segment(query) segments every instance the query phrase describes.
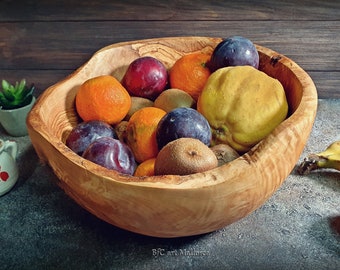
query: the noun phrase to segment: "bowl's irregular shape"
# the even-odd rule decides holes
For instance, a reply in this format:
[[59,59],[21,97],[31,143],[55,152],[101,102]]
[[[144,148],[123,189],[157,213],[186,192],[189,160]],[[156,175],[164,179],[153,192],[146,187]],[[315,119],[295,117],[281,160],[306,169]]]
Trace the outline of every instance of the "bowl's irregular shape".
[[159,59],[169,68],[182,54],[198,51],[212,52],[215,47],[222,39],[203,37],[172,37],[120,43],[105,47],[94,54],[90,60],[65,79],[50,87],[41,95],[27,118],[28,131],[33,145],[41,160],[48,163],[60,180],[58,184],[79,204],[102,220],[124,229],[146,235],[161,237],[177,237],[201,234],[219,229],[244,217],[262,205],[280,186],[295,166],[308,138],[315,119],[317,107],[317,92],[313,82],[306,72],[290,59],[269,49],[256,45],[260,55],[260,65],[259,69],[280,80],[285,89],[290,107],[289,117],[276,128],[270,135],[255,146],[247,153],[230,163],[206,172],[184,176],[158,176],[141,178],[123,175],[106,169],[80,157],[65,145],[66,136],[79,120],[75,111],[74,104],[75,95],[80,84],[92,77],[105,74],[111,74],[121,79],[128,65],[138,57],[150,55]]

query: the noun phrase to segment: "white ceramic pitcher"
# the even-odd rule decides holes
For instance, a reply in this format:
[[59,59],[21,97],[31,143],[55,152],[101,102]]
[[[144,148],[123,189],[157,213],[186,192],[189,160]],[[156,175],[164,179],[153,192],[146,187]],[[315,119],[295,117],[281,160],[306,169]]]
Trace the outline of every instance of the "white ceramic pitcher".
[[0,139],[0,196],[4,195],[6,193],[14,186],[17,181],[19,172],[18,167],[16,162],[17,152],[17,143],[14,141],[5,141]]

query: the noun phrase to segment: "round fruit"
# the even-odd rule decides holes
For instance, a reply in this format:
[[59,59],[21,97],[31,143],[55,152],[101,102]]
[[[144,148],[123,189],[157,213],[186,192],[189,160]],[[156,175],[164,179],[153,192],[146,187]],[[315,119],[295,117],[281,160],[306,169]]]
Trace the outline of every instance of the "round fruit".
[[105,122],[96,120],[91,120],[93,121],[88,121],[82,122],[73,128],[67,137],[66,141],[66,145],[73,151],[79,155],[81,155],[90,144],[97,139],[101,137],[107,137],[118,138],[116,133],[114,129],[110,125]]
[[154,106],[164,110],[164,111],[169,112],[174,109],[176,108],[183,107],[193,107],[196,103],[194,99],[186,92],[182,90],[174,88],[172,88],[164,91],[158,96],[154,102]]
[[154,107],[146,107],[139,110],[132,115],[128,122],[126,133],[127,135],[126,139],[127,143],[131,149],[135,157],[136,161],[140,163],[148,159],[156,157],[159,152],[156,139],[156,129],[158,124],[161,119],[166,113],[164,110]]
[[240,156],[237,151],[233,149],[233,148],[226,144],[219,144],[211,147],[211,149],[215,154],[218,160],[218,166],[228,163],[237,158]]
[[278,80],[271,77],[261,71],[250,66],[224,67],[212,73],[198,100],[197,109],[208,121],[212,130],[212,145],[221,143],[225,143],[229,145],[239,152],[245,152],[271,133],[286,117],[288,112],[288,104],[283,86]]
[[145,107],[150,107],[154,106],[154,102],[152,100],[145,98],[133,96],[131,98],[131,105],[130,109],[127,114],[125,118],[125,120],[129,120],[129,119],[132,115],[134,113],[138,110]]
[[254,44],[248,39],[244,37],[240,36],[232,36],[225,39],[217,45],[213,52],[210,60],[208,64],[209,69],[213,72],[222,67],[250,65],[257,69],[259,65],[259,55],[257,50]]
[[84,151],[83,156],[84,158],[104,167],[111,170],[115,170],[121,173],[132,175],[137,167],[135,160],[131,151],[127,145],[123,143],[116,139],[109,137],[103,137],[96,140],[90,144],[88,148]]
[[137,167],[135,171],[134,176],[140,177],[145,176],[153,176],[154,174],[154,166],[156,158],[153,158],[146,160],[137,166]]
[[171,68],[169,74],[169,79],[171,88],[177,88],[183,90],[192,96],[195,101],[197,101],[198,97],[202,90],[210,74],[210,71],[206,64],[210,59],[211,55],[209,54],[204,54],[199,52],[195,52],[183,56],[177,60]]
[[148,56],[138,58],[131,63],[130,64],[122,80],[122,84],[124,85],[131,95],[147,98],[152,100],[156,98],[166,87],[168,83],[168,75],[167,70],[163,63],[155,58]]
[[204,117],[204,116],[194,109],[190,108],[183,108],[177,108],[167,113],[160,121],[157,127],[156,136],[158,147],[160,150],[168,143],[179,138],[185,137],[190,138],[195,138],[201,141],[206,145],[210,145],[211,137],[212,136],[210,127],[208,121]]
[[112,76],[106,75],[90,78],[80,86],[76,95],[75,106],[76,104],[76,110],[79,115],[84,121],[97,120],[105,121],[110,124],[115,124],[120,122],[126,115],[131,105],[131,99],[129,94],[117,79]]
[[155,164],[154,171],[155,169],[155,175],[186,175],[206,171],[217,167],[218,163],[217,159],[213,151],[206,145],[197,139],[191,138],[180,138],[169,143],[161,149],[156,159]]
[[114,128],[116,133],[119,140],[125,143],[126,143],[127,133],[126,131],[127,127],[128,121],[122,120],[124,121],[122,121],[116,125],[115,126]]

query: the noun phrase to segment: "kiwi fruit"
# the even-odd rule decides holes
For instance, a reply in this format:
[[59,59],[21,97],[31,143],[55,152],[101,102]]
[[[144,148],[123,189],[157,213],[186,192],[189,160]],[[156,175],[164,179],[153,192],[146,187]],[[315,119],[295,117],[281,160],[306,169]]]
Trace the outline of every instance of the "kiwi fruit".
[[218,166],[222,166],[222,165],[232,161],[240,156],[238,152],[230,146],[227,144],[219,144],[212,146],[210,149],[213,151],[217,158],[218,162]]
[[187,107],[192,108],[196,105],[196,101],[186,92],[182,90],[175,88],[171,88],[164,91],[156,98],[154,102],[154,106],[164,110],[164,111],[168,112],[176,108],[183,107]]
[[167,144],[161,149],[156,158],[155,165],[155,175],[186,175],[195,173],[202,172],[218,167],[218,161],[214,153],[209,147],[199,140],[194,138],[184,138],[184,137],[172,141]]
[[126,132],[127,128],[128,121],[122,120],[124,121],[122,121],[115,126],[114,128],[119,140],[125,143],[126,143],[127,131]]
[[131,106],[127,114],[124,119],[124,120],[128,121],[132,115],[133,113],[142,108],[147,107],[152,107],[154,106],[154,102],[153,101],[146,98],[134,96],[132,96],[131,99]]

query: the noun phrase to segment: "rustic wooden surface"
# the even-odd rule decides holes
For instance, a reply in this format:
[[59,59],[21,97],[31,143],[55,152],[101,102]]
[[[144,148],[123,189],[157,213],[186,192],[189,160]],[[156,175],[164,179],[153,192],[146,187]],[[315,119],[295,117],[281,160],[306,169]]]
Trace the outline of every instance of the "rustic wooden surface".
[[275,50],[291,58],[310,74],[318,90],[319,98],[340,98],[339,84],[340,72],[340,1],[329,0],[325,1],[292,0],[278,1],[265,0],[261,1],[224,1],[220,0],[208,1],[199,0],[193,1],[131,0],[127,1],[88,1],[44,1],[32,0],[27,3],[9,0],[0,2],[0,77],[14,82],[24,77],[28,82],[36,85],[38,95],[47,88],[71,73],[86,61],[100,48],[114,43],[139,39],[172,36],[194,36],[225,37],[232,35],[243,35],[258,44]]

